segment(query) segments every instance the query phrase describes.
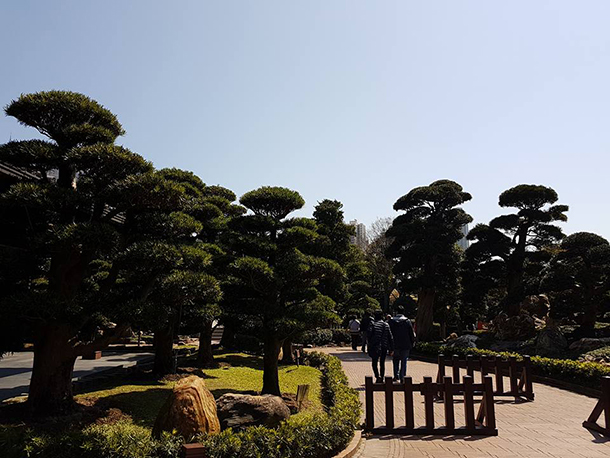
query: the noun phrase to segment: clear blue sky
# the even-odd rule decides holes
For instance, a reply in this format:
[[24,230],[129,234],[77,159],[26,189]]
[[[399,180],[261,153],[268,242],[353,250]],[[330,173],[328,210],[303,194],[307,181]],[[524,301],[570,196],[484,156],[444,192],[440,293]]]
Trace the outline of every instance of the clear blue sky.
[[[316,202],[327,197],[343,201],[347,219],[356,218],[368,225],[379,216],[394,216],[393,202],[412,188],[444,177],[458,181],[474,198],[465,208],[479,222],[486,222],[503,211],[496,205],[499,192],[519,183],[540,183],[557,189],[561,202],[571,206],[566,232],[588,230],[610,238],[609,186],[610,180],[610,1],[539,0],[509,1],[281,1],[45,1],[5,0],[0,3],[1,41],[0,102],[3,106],[21,93],[61,88],[89,95],[116,113],[128,133],[118,141],[154,162],[158,168],[173,166],[195,171],[208,184],[221,184],[240,194],[262,185],[283,185],[300,191],[308,203],[303,213],[309,215]],[[11,118],[0,116],[0,142],[34,135]]]

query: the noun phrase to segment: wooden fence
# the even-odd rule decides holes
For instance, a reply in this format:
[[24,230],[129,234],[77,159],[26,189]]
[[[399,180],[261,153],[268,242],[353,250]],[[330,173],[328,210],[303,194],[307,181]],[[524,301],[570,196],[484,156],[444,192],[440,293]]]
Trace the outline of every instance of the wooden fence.
[[[610,438],[610,377],[606,376],[602,378],[602,392],[599,400],[588,419],[582,423],[583,427],[600,433]],[[598,425],[597,422],[603,411],[605,418],[605,427]]]
[[[385,383],[374,383],[372,377],[365,377],[365,406],[366,414],[365,429],[370,432],[383,434],[428,435],[497,435],[494,405],[494,399],[491,377],[486,376],[481,383],[476,384],[471,376],[465,376],[462,383],[456,383],[449,377],[444,377],[442,382],[432,382],[432,377],[424,377],[423,383],[413,384],[411,377],[407,377],[401,382],[394,383],[391,377],[385,377]],[[374,425],[374,392],[385,392],[385,426],[376,429]],[[404,392],[405,414],[405,426],[395,427],[394,420],[394,392]],[[414,392],[424,396],[425,425],[416,428],[414,418]],[[434,399],[439,392],[443,392],[445,421],[442,427],[435,427],[434,408]],[[463,394],[465,427],[456,427],[454,405],[454,398],[455,394]],[[482,402],[475,418],[475,412],[474,395],[476,391],[483,394]]]
[[[489,374],[494,374],[494,388],[493,393],[495,397],[502,396],[509,396],[514,397],[516,402],[522,398],[533,402],[534,398],[531,370],[531,361],[529,356],[524,356],[520,362],[514,356],[504,360],[500,355],[492,357],[482,356],[476,358],[470,354],[465,359],[461,359],[455,354],[450,359],[441,354],[438,357],[438,366],[437,383],[441,382],[446,375],[446,367],[452,367],[452,378],[455,383],[460,382],[460,369],[466,369],[467,376],[474,377],[474,371],[480,371],[482,380]],[[509,387],[504,387],[504,375],[509,377]],[[438,395],[442,397],[442,391]]]

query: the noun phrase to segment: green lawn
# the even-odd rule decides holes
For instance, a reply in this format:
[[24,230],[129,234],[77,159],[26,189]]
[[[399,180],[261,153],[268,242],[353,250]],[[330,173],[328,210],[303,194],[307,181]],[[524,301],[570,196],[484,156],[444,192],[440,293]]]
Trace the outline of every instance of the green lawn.
[[[124,380],[121,384],[117,384],[106,389],[84,393],[77,396],[83,402],[88,401],[107,409],[112,408],[119,409],[133,418],[134,423],[149,427],[153,425],[157,414],[174,385],[173,381],[156,381],[148,380],[136,381]],[[228,392],[258,393],[262,387],[262,357],[238,353],[222,353],[216,355],[216,360],[222,367],[215,369],[204,369],[206,385],[216,399]],[[309,394],[310,408],[320,408],[320,371],[308,366],[298,367],[294,366],[280,366],[279,376],[282,393],[296,393],[298,385],[307,384],[311,386]]]

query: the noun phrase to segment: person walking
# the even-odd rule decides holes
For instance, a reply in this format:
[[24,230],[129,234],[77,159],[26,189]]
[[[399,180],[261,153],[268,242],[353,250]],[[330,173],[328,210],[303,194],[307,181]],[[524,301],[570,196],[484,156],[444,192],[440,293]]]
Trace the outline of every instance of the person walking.
[[371,314],[367,311],[366,311],[361,321],[360,326],[361,340],[362,348],[362,352],[366,353],[366,348],[368,335],[368,331],[372,321],[371,318]]
[[404,310],[402,306],[396,307],[396,315],[390,321],[389,326],[392,333],[394,343],[393,362],[394,375],[393,377],[394,381],[401,381],[406,375],[406,368],[408,359],[410,352],[414,345],[416,337],[412,325],[411,320],[404,315]]
[[382,311],[376,311],[374,315],[374,320],[369,327],[367,339],[369,348],[368,352],[372,360],[372,366],[374,374],[378,383],[382,382],[385,375],[385,361],[388,351],[393,351],[393,337],[388,323],[384,321],[384,315]]
[[351,345],[353,350],[357,350],[358,340],[360,333],[361,325],[360,327],[360,322],[355,316],[351,316],[348,324],[348,328],[350,333],[351,341]]

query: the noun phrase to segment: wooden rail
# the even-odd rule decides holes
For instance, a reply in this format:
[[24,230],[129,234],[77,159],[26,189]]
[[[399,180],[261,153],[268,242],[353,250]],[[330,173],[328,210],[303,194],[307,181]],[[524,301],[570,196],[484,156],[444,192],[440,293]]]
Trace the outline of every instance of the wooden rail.
[[[493,357],[481,356],[477,358],[469,354],[465,359],[461,359],[455,354],[450,359],[441,354],[438,357],[438,365],[437,384],[445,377],[447,367],[452,367],[452,380],[456,383],[460,381],[460,369],[466,369],[467,376],[474,377],[474,371],[480,371],[482,380],[489,374],[494,374],[494,388],[493,393],[495,397],[502,396],[514,397],[516,401],[523,399],[533,401],[534,397],[531,370],[531,361],[529,356],[524,356],[521,362],[512,356],[505,360],[499,355]],[[506,375],[509,379],[509,386],[505,388],[504,381]],[[442,391],[438,395],[442,397]]]
[[[371,433],[417,435],[497,435],[494,405],[494,399],[491,377],[486,376],[481,383],[476,384],[471,376],[465,376],[462,383],[456,383],[449,377],[444,377],[442,382],[432,382],[432,377],[424,377],[423,383],[413,384],[411,377],[407,377],[401,382],[394,383],[391,377],[386,377],[384,383],[374,383],[372,377],[365,377],[365,408],[366,412],[365,429]],[[383,392],[385,396],[385,426],[376,428],[374,424],[374,392]],[[394,420],[394,392],[404,392],[405,414],[405,426],[395,427]],[[414,418],[414,392],[424,396],[425,425],[416,428]],[[435,427],[434,408],[434,399],[439,392],[443,392],[445,424],[440,427]],[[465,427],[456,427],[454,404],[454,397],[457,393],[463,395]],[[483,398],[476,417],[474,410],[474,396],[475,392],[483,393]]]
[[[604,376],[602,379],[602,393],[600,398],[589,417],[582,425],[586,428],[600,433],[610,438],[610,377]],[[598,425],[597,422],[603,411],[605,418],[605,427]]]

